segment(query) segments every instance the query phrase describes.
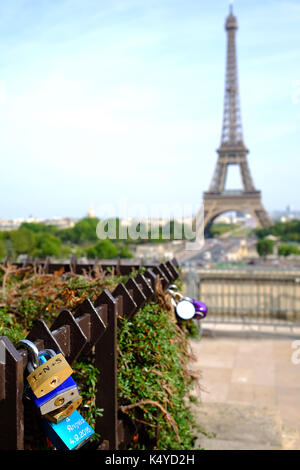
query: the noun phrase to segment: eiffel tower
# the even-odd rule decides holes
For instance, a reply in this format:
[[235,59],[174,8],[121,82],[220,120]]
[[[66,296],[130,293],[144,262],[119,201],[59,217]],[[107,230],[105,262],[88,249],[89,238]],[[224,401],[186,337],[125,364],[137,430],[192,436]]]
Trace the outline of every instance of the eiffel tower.
[[[252,215],[256,220],[258,226],[263,227],[272,225],[272,221],[266,211],[261,201],[261,192],[255,188],[251,175],[247,159],[248,150],[243,141],[243,137],[239,99],[238,78],[235,35],[238,28],[237,20],[233,13],[232,3],[230,3],[229,14],[226,19],[225,25],[225,29],[227,33],[227,54],[224,107],[223,122],[221,140],[221,144],[217,150],[218,156],[216,167],[209,190],[204,193],[204,225],[206,234],[215,217],[223,213],[230,211],[238,211]],[[238,165],[240,170],[243,190],[225,190],[225,185],[228,167],[230,165]]]

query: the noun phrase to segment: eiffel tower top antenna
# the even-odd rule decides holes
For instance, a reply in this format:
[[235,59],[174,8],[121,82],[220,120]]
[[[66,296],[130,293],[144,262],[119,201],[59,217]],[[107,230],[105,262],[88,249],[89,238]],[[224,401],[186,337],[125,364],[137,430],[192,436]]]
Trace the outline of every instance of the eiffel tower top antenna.
[[237,18],[233,14],[233,2],[230,0],[229,7],[229,13],[226,19],[225,26],[227,37],[226,66],[225,91],[223,120],[221,140],[221,145],[240,145],[244,146],[243,139],[240,105],[239,95],[238,76],[236,45],[236,32],[238,28]]

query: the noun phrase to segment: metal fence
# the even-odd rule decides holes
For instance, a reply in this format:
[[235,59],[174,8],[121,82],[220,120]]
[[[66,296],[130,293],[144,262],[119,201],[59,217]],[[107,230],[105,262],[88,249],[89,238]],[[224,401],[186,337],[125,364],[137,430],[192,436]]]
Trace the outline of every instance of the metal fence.
[[288,325],[300,325],[300,270],[283,270],[277,269],[263,270],[255,268],[225,269],[202,269],[188,268],[183,270],[182,277],[187,295],[198,298],[209,306],[209,321],[222,322],[238,322],[261,323]]
[[[110,449],[114,450],[124,447],[136,432],[136,423],[132,422],[129,417],[120,415],[117,398],[117,336],[118,316],[131,317],[150,300],[155,297],[155,282],[159,276],[163,289],[167,289],[170,284],[178,277],[176,260],[155,266],[148,267],[143,274],[139,273],[134,277],[130,277],[126,284],[119,283],[112,293],[105,288],[93,304],[88,298],[72,312],[66,308],[62,310],[50,328],[46,324],[41,318],[37,320],[26,338],[35,343],[39,350],[47,348],[53,349],[58,352],[62,352],[70,364],[76,360],[80,354],[87,354],[93,347],[95,355],[95,366],[101,372],[97,378],[96,406],[104,409],[103,416],[96,418],[95,431],[101,435],[102,443],[99,449],[105,450]],[[24,388],[24,372],[28,362],[26,349],[17,350],[7,337],[0,337],[1,354],[0,359],[0,416],[1,420],[0,439],[0,449],[11,450],[24,450],[24,442],[37,442],[41,435],[39,423],[34,412],[34,407],[22,400]],[[108,267],[117,269],[121,272],[131,270],[136,266],[118,266],[111,263]],[[83,266],[71,265],[70,270],[82,271]],[[54,272],[58,265],[48,264],[49,271]]]

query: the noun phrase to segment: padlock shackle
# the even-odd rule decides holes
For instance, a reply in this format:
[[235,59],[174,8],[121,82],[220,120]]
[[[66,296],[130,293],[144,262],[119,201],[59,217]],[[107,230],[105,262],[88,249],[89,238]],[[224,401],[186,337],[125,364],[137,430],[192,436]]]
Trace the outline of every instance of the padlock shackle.
[[173,284],[171,284],[168,289],[169,292],[173,293],[174,288],[176,290],[178,290],[178,289],[177,285]]
[[29,340],[25,339],[19,341],[16,346],[15,346],[17,350],[20,349],[26,349],[29,354],[28,362],[28,366],[31,365],[33,369],[38,367],[39,363],[39,352],[37,346],[32,342]]
[[29,374],[31,373],[38,367],[42,364],[48,361],[43,357],[47,355],[48,355],[51,357],[55,356],[56,354],[54,350],[50,349],[45,349],[38,352],[38,356],[37,365],[35,366],[32,361],[29,361],[27,367]]
[[45,362],[47,362],[47,360],[43,357],[48,355],[48,356],[52,357],[56,355],[56,352],[54,350],[50,349],[43,349],[45,350],[41,350],[38,355],[39,361],[39,365],[40,365]]
[[182,300],[183,299],[183,295],[182,294],[178,292],[174,292],[173,294],[172,292],[172,295],[175,301],[178,299],[178,301]]

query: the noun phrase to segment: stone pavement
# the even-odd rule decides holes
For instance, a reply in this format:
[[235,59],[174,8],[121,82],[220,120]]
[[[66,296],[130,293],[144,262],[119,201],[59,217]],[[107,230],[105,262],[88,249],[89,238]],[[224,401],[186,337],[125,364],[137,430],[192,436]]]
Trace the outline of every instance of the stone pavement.
[[293,348],[292,344],[297,338],[285,339],[281,337],[268,337],[252,338],[223,336],[211,337],[205,336],[200,340],[191,340],[191,344],[196,360],[191,362],[190,368],[201,373],[201,386],[203,390],[196,392],[201,401],[200,406],[194,407],[199,425],[208,433],[214,433],[215,437],[209,438],[200,434],[197,444],[208,450],[219,449],[249,449],[253,450],[266,449],[295,449],[300,450],[300,364],[296,365],[292,361]]

